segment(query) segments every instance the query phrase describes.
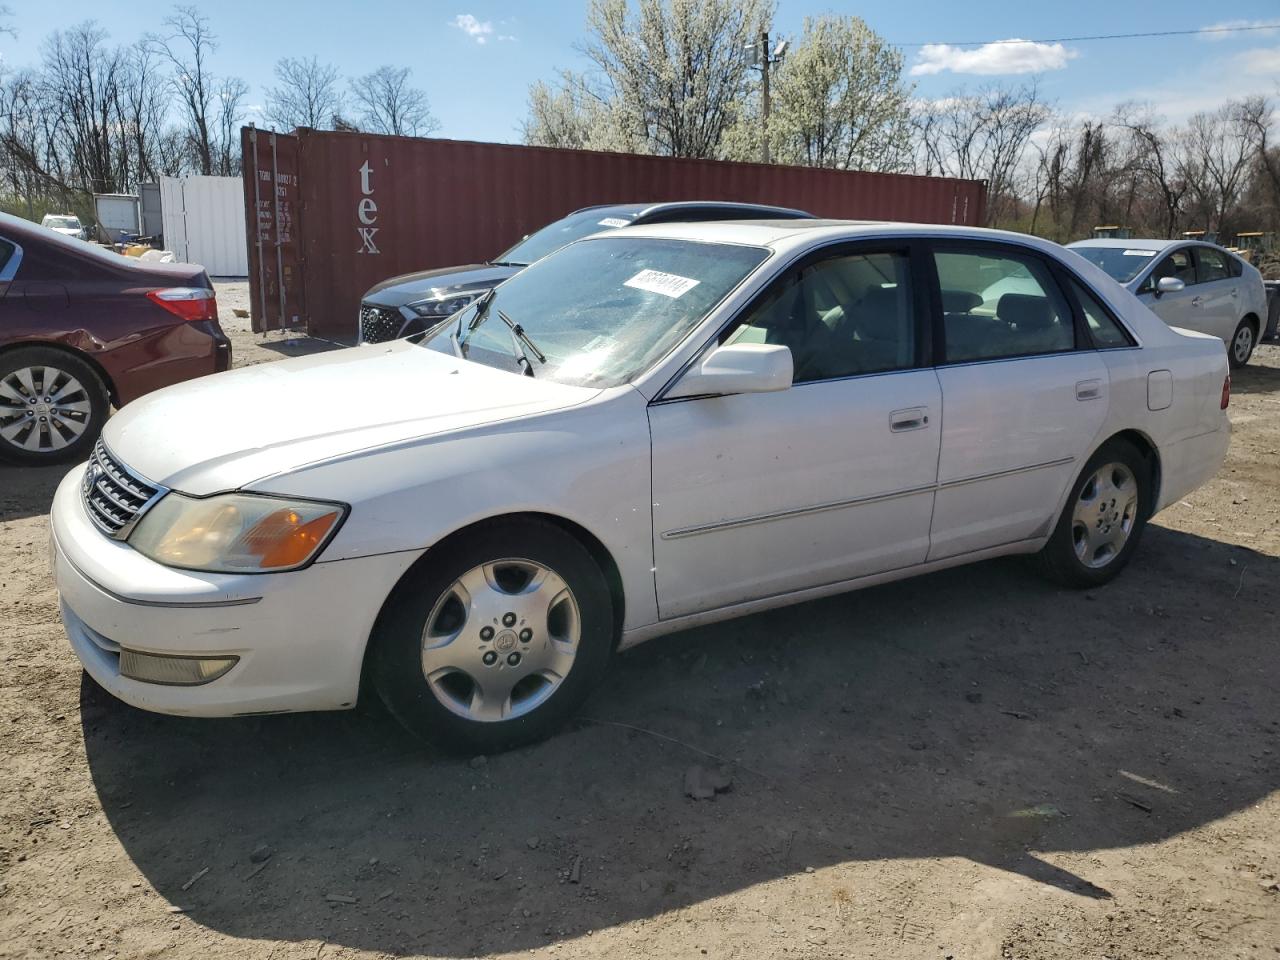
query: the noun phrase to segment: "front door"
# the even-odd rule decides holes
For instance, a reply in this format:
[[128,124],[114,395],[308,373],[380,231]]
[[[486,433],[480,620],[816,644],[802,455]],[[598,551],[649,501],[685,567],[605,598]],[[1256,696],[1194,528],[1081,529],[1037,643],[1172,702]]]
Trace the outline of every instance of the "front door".
[[1046,263],[1034,254],[994,243],[937,244],[934,256],[940,290],[943,355],[938,371],[943,401],[943,422],[929,560],[941,559],[1048,534],[1062,494],[1083,467],[1107,414],[1109,380],[1106,366],[1083,330],[1078,330],[1071,307]]
[[[1196,289],[1196,269],[1190,247],[1184,247],[1173,251],[1159,261],[1138,290],[1140,299],[1169,326],[1200,330],[1198,325],[1201,316],[1192,302],[1198,295]],[[1165,276],[1180,278],[1186,286],[1183,290],[1175,293],[1156,293],[1158,280]]]
[[666,619],[917,564],[926,558],[938,458],[940,397],[936,372],[922,363],[924,306],[912,287],[912,257],[909,250],[855,246],[814,256],[785,275],[723,332],[717,342],[776,342],[791,348],[795,369],[792,388],[780,392],[658,401],[651,406],[655,575],[660,616]]

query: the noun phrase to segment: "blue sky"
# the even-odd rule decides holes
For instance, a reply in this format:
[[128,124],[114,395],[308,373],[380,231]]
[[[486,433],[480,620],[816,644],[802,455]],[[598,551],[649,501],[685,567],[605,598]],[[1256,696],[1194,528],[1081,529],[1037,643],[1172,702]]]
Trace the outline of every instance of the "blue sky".
[[[278,57],[317,55],[350,77],[382,64],[409,65],[441,123],[440,136],[497,141],[517,141],[531,81],[554,78],[556,67],[582,67],[575,45],[584,35],[586,0],[548,0],[526,3],[479,0],[385,0],[378,2],[222,0],[201,4],[221,42],[213,69],[243,77],[251,86],[248,104],[261,104]],[[1045,94],[1067,112],[1100,114],[1122,99],[1150,99],[1174,120],[1246,92],[1280,93],[1280,34],[1280,30],[1191,37],[1070,42],[1059,45],[948,49],[903,47],[920,97],[942,96],[957,87],[1038,75]],[[1164,0],[1159,5],[1108,0],[1074,0],[1069,4],[950,0],[881,4],[779,0],[774,33],[794,37],[808,14],[859,13],[888,41],[903,44],[935,44],[1015,38],[1034,40],[1091,34],[1196,29],[1220,23],[1280,23],[1277,0],[1234,0],[1215,9],[1189,0]],[[157,28],[168,6],[127,0],[8,0],[18,38],[0,37],[0,57],[8,67],[35,61],[41,40],[55,30],[94,18],[121,44]]]

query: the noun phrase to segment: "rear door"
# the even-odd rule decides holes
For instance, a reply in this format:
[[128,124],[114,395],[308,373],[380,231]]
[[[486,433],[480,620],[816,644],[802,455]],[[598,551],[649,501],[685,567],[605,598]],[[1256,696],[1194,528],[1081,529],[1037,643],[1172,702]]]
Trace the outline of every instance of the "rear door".
[[1109,392],[1108,372],[1046,260],[1020,247],[985,241],[935,242],[932,259],[936,269],[936,340],[941,346],[938,370],[943,402],[942,434],[929,556],[930,561],[1042,536],[1048,532],[1064,490],[1078,474],[1106,417]]
[[1198,325],[1195,329],[1218,336],[1226,342],[1230,341],[1239,318],[1240,309],[1239,288],[1240,280],[1232,275],[1225,252],[1210,246],[1196,246],[1192,248],[1196,266],[1197,279],[1196,294],[1191,301],[1193,313],[1199,315],[1196,319]]

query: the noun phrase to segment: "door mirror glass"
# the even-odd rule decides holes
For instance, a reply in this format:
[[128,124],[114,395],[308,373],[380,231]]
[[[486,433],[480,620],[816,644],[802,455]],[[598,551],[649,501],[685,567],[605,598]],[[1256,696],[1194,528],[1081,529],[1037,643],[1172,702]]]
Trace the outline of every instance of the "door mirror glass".
[[787,389],[792,385],[793,365],[791,350],[784,345],[751,343],[735,343],[718,346],[700,362],[694,365],[666,394],[668,398],[749,393],[773,392]]
[[1163,276],[1157,281],[1156,288],[1157,295],[1169,293],[1177,293],[1183,291],[1186,285],[1182,279],[1174,276]]

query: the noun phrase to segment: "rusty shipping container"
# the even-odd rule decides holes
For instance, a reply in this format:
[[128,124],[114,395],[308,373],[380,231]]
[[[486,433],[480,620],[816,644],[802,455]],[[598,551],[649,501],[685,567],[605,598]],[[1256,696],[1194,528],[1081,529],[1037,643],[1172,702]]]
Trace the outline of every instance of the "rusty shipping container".
[[296,326],[316,336],[347,340],[355,336],[359,298],[372,285],[391,276],[422,269],[481,262],[493,258],[527,234],[576,209],[594,204],[675,200],[735,200],[797,207],[825,217],[981,225],[987,195],[981,181],[607,153],[460,141],[303,130],[284,135],[245,127],[241,133],[254,331]]

